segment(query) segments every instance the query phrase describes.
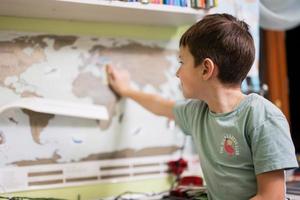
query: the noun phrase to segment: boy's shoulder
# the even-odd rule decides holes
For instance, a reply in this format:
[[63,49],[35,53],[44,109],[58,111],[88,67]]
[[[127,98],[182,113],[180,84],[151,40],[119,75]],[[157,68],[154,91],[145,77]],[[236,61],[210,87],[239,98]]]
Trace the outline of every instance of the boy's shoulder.
[[285,118],[284,114],[282,112],[277,106],[267,99],[260,95],[253,93],[247,96],[248,103],[247,106],[251,114],[256,115],[263,116],[261,117],[266,118],[281,117]]
[[268,122],[272,121],[275,123],[282,123],[286,124],[287,121],[286,118],[279,108],[270,101],[263,97],[257,94],[250,94],[249,96],[248,94],[246,101],[247,101],[246,105],[242,111],[241,110],[242,115],[246,120],[247,128],[248,130],[252,130],[265,124]]

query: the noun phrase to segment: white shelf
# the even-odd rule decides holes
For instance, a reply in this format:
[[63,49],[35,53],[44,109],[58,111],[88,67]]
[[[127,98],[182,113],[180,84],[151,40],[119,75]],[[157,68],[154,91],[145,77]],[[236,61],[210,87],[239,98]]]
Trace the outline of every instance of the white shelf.
[[3,16],[31,17],[36,18],[61,19],[69,20],[88,21],[114,22],[121,23],[139,24],[176,26],[194,23],[205,15],[205,10],[198,10],[188,7],[183,7],[167,5],[149,4],[142,4],[138,2],[124,2],[112,0],[111,1],[101,0],[0,0],[1,5],[0,8],[0,15]]

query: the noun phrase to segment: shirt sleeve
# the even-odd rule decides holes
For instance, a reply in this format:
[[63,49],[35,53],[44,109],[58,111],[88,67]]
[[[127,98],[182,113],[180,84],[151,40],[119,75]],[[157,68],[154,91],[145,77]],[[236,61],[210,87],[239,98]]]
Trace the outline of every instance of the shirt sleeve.
[[192,134],[190,130],[190,125],[188,122],[187,116],[189,115],[190,111],[189,112],[190,108],[191,101],[189,100],[183,100],[181,101],[177,101],[173,109],[174,119],[175,117],[175,122],[185,134],[190,135]]
[[282,169],[287,169],[294,168],[298,167],[298,163],[296,157],[294,145],[291,138],[288,123],[286,119],[282,117],[272,117],[254,129],[250,132],[251,144],[252,153],[255,171],[256,174]]

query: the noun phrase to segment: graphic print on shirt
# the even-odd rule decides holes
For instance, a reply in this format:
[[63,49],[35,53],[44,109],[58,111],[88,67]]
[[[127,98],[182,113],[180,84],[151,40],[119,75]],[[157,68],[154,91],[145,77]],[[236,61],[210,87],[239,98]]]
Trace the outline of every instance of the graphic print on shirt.
[[239,149],[239,145],[236,139],[233,135],[229,134],[226,134],[222,140],[220,148],[220,153],[223,154],[225,152],[227,155],[232,156],[236,155],[237,157],[240,153]]

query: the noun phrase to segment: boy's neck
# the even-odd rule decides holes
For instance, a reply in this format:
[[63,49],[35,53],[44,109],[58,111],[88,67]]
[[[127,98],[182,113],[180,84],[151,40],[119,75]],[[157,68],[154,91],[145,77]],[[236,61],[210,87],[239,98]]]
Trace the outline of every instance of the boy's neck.
[[215,113],[225,113],[233,111],[241,102],[246,96],[246,95],[242,93],[240,87],[230,87],[226,88],[222,86],[218,86],[220,87],[217,87],[212,90],[211,91],[206,100],[210,110]]

